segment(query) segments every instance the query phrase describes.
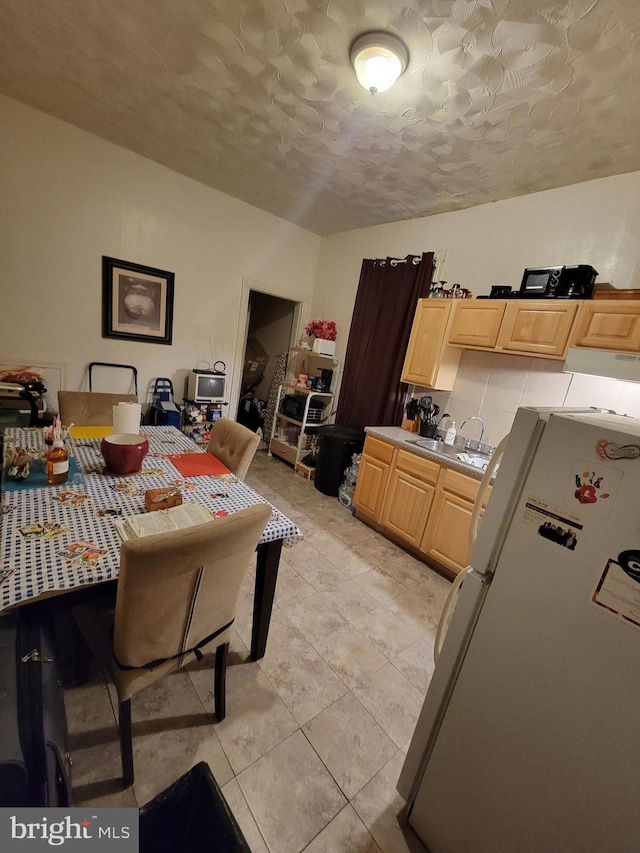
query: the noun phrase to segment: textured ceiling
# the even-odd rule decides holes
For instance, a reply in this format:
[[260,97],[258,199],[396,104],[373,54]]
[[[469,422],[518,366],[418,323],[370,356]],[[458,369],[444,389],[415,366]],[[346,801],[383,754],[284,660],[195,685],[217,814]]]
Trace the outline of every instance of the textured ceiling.
[[[419,217],[640,168],[640,0],[306,0],[0,0],[0,91],[222,191],[322,235],[361,227]],[[372,96],[359,87],[347,58],[354,36],[373,29],[387,29],[403,38],[410,52],[409,68],[390,92]]]

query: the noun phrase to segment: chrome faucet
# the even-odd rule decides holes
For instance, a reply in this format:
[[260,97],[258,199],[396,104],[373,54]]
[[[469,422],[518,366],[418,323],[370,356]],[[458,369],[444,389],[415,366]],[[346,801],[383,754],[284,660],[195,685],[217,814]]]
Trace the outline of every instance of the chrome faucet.
[[[460,428],[460,432],[468,422],[473,421],[479,421],[481,425],[481,429],[480,434],[476,447],[478,447],[482,441],[483,436],[485,427],[483,420],[478,416],[473,416],[464,420]],[[465,445],[465,449],[469,449],[471,445],[471,439],[467,438]]]

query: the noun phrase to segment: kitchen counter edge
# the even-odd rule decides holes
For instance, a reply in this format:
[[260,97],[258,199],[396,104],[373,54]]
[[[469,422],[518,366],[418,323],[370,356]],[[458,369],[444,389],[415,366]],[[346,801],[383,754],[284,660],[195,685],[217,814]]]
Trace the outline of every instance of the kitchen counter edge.
[[409,443],[421,437],[416,433],[411,433],[399,427],[388,427],[366,426],[365,433],[381,440],[388,442],[394,446],[423,457],[481,481],[484,472],[480,469],[445,454]]

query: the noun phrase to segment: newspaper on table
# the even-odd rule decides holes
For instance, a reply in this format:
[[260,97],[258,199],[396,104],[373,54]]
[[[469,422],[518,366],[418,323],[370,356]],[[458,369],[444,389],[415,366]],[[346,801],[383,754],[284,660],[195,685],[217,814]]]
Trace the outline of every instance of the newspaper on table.
[[213,516],[209,509],[202,505],[194,502],[186,502],[181,505],[163,510],[143,513],[121,519],[117,519],[114,523],[119,534],[123,540],[172,531],[208,522],[213,520]]

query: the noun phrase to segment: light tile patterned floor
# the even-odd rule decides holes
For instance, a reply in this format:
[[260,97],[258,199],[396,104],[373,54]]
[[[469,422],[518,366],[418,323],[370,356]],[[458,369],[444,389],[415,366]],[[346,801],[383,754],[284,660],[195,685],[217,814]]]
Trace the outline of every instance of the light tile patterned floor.
[[399,814],[405,804],[394,788],[433,669],[432,657],[435,629],[450,583],[358,521],[336,499],[323,495],[285,464],[259,450],[246,480],[262,495],[298,523],[306,541],[283,551],[267,653],[258,664],[249,660],[254,578],[247,575],[231,647],[227,685],[227,718],[215,724],[212,712],[212,656],[148,688],[132,700],[136,783],[128,792],[121,789],[114,690],[97,670],[88,685],[65,691],[73,756],[75,804],[141,806],[202,759],[208,762],[254,853],[338,853],[396,853],[425,851],[423,846]]

